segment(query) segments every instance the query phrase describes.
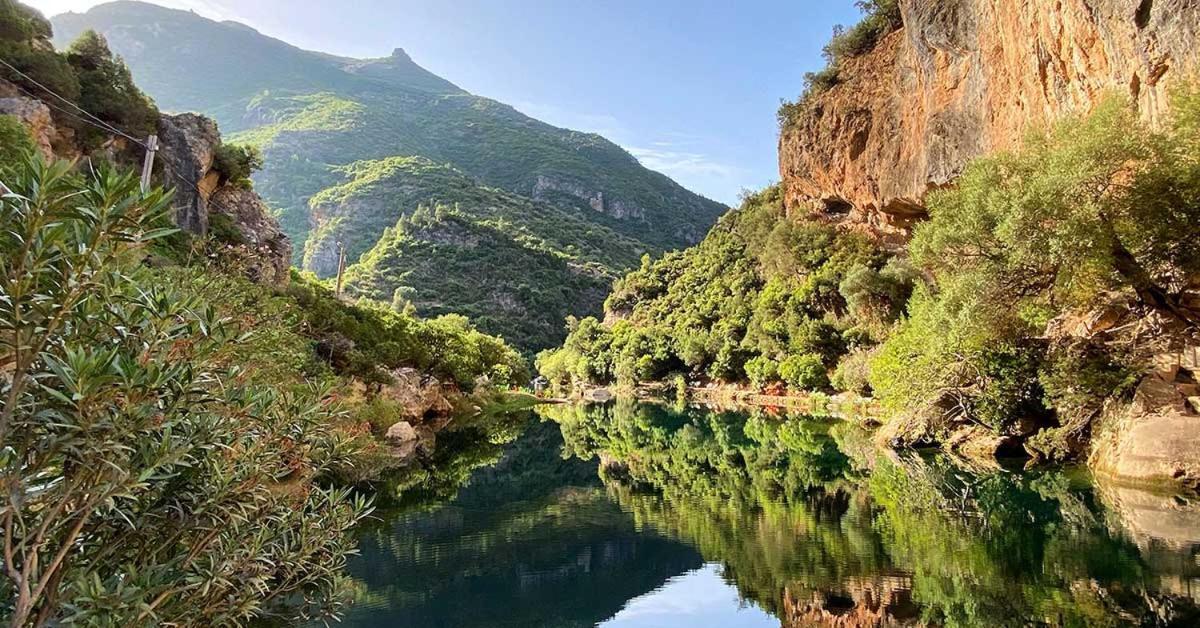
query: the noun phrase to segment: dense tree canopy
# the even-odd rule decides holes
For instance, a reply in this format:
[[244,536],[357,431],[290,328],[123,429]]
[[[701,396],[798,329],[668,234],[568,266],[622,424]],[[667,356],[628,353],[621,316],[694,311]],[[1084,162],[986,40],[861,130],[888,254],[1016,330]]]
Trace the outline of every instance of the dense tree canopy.
[[640,268],[618,281],[605,306],[611,326],[591,318],[569,322],[571,333],[561,351],[545,353],[538,359],[541,372],[556,383],[629,383],[665,378],[672,373],[707,380],[750,383],[758,387],[782,383],[796,390],[822,390],[829,386],[828,374],[850,350],[874,345],[902,311],[914,278],[910,268],[882,251],[866,236],[814,218],[786,216],[779,190],[774,187],[746,198],[741,208],[726,216],[699,246],[680,253],[669,253],[657,262],[645,257]]
[[1194,236],[1200,213],[1200,161],[1197,157],[1200,98],[1195,88],[1184,87],[1174,96],[1174,118],[1160,131],[1140,122],[1128,101],[1113,96],[1089,115],[1066,120],[1049,132],[1032,134],[1019,150],[976,160],[952,189],[931,196],[931,220],[917,228],[910,248],[914,262],[930,278],[910,303],[911,316],[890,339],[874,363],[872,383],[895,414],[977,419],[1001,432],[1019,418],[1042,408],[1080,410],[1128,387],[1131,365],[1118,347],[1069,347],[1062,352],[1040,340],[1050,320],[1062,314],[1099,305],[1119,294],[1129,294],[1142,310],[1195,329],[1196,315],[1180,305],[1180,293],[1200,271],[1200,243]]

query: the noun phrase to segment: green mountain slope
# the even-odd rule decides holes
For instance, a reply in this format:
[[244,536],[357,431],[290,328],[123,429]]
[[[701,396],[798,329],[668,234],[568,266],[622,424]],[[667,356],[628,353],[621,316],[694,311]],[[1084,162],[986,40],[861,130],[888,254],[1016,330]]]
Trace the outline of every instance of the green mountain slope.
[[[54,18],[57,45],[63,45],[88,28],[100,31],[126,60],[140,84],[165,110],[200,110],[215,117],[233,142],[258,146],[266,165],[254,178],[256,189],[279,213],[280,223],[295,245],[294,262],[326,279],[337,273],[338,243],[345,245],[351,267],[376,245],[396,251],[395,237],[379,242],[385,231],[422,205],[454,207],[457,222],[496,240],[511,268],[474,269],[474,254],[457,248],[440,253],[465,256],[442,260],[440,272],[423,272],[413,255],[376,255],[359,275],[402,278],[423,296],[416,303],[423,312],[460,312],[498,333],[517,333],[511,339],[527,349],[541,349],[562,338],[562,316],[598,314],[600,301],[593,289],[634,267],[644,253],[656,254],[697,243],[727,208],[690,192],[663,175],[643,167],[632,155],[600,136],[557,128],[528,117],[502,103],[472,95],[415,64],[402,49],[383,59],[351,59],[302,50],[238,24],[214,22],[190,13],[137,2],[117,2]],[[464,293],[459,288],[476,280],[474,273],[501,274],[514,281],[551,262],[563,272],[553,298],[543,294],[519,308],[483,309],[494,300],[483,285]],[[390,299],[395,282],[360,284],[364,292]]]
[[66,14],[53,19],[60,42],[68,41],[89,27],[107,35],[114,50],[125,57],[139,82],[166,109],[198,109],[215,116],[227,132],[253,131],[241,137],[259,144],[267,153],[260,191],[283,212],[294,242],[304,242],[308,198],[325,187],[328,169],[357,161],[416,155],[451,164],[488,185],[590,212],[592,219],[661,251],[697,243],[726,207],[688,191],[661,174],[645,169],[632,155],[598,135],[560,129],[525,116],[509,106],[468,93],[418,67],[401,49],[385,59],[353,60],[301,50],[236,24],[214,22],[190,13],[134,2],[118,2],[97,7],[84,14]]
[[412,214],[420,205],[453,207],[463,218],[495,229],[528,248],[555,255],[577,264],[590,266],[599,274],[612,275],[613,270],[635,266],[646,248],[642,243],[587,220],[587,215],[498,189],[480,185],[450,165],[440,165],[422,157],[394,157],[381,160],[357,162],[336,170],[343,180],[317,193],[310,202],[316,227],[310,234],[304,256],[304,266],[324,276],[336,272],[338,242],[346,242],[348,259],[356,260],[371,247],[385,229],[394,225],[400,216]]
[[579,267],[563,256],[529,242],[522,243],[501,229],[483,224],[443,206],[435,209],[422,208],[409,217],[402,217],[357,264],[346,271],[347,290],[378,300],[407,300],[426,315],[462,313],[482,329],[509,339],[519,346],[535,349],[551,346],[563,337],[563,319],[577,311],[599,311],[611,284],[611,277],[593,268]]

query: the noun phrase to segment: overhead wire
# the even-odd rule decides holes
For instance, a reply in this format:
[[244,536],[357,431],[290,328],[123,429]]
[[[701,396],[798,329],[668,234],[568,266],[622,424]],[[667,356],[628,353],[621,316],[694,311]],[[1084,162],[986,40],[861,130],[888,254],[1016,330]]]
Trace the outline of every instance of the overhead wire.
[[[79,105],[55,92],[42,84],[1,58],[0,65],[4,66],[59,100],[67,104],[88,118],[83,118],[52,103],[44,100],[18,84],[13,84],[16,88],[30,97],[42,102],[51,108],[78,121],[103,131],[125,138],[145,150],[150,151],[150,147],[143,141],[102,120]],[[188,186],[199,195],[204,196],[197,183],[191,181],[181,174],[170,171],[174,178]],[[214,201],[210,197],[208,204],[227,214],[232,215],[230,211]],[[162,160],[157,150],[153,151],[155,159]]]
[[[63,102],[69,105],[92,120],[90,124],[94,126],[98,124],[101,129],[123,137],[144,148],[148,148],[144,142],[126,133],[87,111],[77,104],[66,98],[42,84],[19,69],[13,66],[1,58],[0,64],[6,67],[34,85]],[[31,96],[28,91],[17,85],[18,89]]]

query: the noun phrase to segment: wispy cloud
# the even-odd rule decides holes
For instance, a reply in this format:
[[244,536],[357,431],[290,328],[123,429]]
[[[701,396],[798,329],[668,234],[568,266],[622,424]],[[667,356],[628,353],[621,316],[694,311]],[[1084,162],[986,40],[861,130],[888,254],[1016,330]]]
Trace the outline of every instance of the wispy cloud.
[[728,196],[718,190],[737,189],[732,183],[746,177],[747,170],[716,159],[697,147],[705,143],[703,137],[695,134],[670,131],[657,132],[655,137],[635,139],[635,134],[615,116],[610,114],[572,111],[558,106],[529,102],[517,102],[513,106],[527,115],[560,127],[599,134],[625,148],[646,167],[664,174],[695,190],[711,195]]
[[626,147],[643,165],[673,177],[684,178],[704,176],[731,178],[744,174],[743,169],[715,160],[703,153],[674,150],[675,144],[660,141],[651,143],[651,147]]

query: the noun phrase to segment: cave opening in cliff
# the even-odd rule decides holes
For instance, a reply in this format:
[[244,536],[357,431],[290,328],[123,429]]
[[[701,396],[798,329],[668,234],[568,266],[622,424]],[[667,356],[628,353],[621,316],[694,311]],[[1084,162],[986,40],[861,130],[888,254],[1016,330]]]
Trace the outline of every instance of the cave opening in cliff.
[[1145,29],[1149,24],[1150,19],[1153,6],[1153,0],[1142,0],[1135,13],[1135,23],[1139,29]]
[[822,200],[824,213],[831,215],[846,215],[854,210],[854,205],[845,199],[838,197],[829,197]]

